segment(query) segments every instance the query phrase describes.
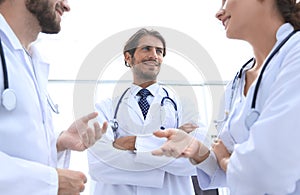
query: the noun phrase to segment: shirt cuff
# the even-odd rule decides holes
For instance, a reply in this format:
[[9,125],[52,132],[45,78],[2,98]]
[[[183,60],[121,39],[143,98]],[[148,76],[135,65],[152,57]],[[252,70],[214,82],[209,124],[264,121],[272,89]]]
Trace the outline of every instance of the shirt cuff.
[[202,170],[208,175],[212,176],[214,173],[215,175],[215,173],[219,166],[218,165],[216,157],[214,153],[214,152],[211,151],[208,157],[209,158],[207,158],[202,162],[198,164],[194,164],[196,163],[192,161],[192,160],[191,158],[191,163],[195,165],[198,168]]

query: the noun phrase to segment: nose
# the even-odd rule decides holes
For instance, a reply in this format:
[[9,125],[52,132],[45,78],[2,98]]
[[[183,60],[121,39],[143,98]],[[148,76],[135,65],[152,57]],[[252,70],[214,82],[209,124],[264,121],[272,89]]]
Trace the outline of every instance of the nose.
[[222,16],[224,16],[225,12],[226,11],[222,8],[216,13],[215,17],[219,20],[221,21],[222,20]]
[[61,7],[62,7],[64,11],[69,12],[71,8],[70,7],[68,1],[69,0],[62,0],[61,3]]
[[151,47],[149,50],[149,54],[148,55],[150,59],[157,59],[158,57],[158,55],[155,47]]

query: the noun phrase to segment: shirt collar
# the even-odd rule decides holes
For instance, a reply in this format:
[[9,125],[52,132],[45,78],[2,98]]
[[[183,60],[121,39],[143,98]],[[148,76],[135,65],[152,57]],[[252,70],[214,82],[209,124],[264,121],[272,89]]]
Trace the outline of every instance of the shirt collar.
[[276,38],[278,42],[279,40],[279,42],[283,40],[284,38],[288,36],[288,34],[292,32],[294,30],[293,26],[289,23],[284,23],[286,24],[281,25],[276,34]]
[[[156,96],[155,95],[159,89],[159,84],[157,83],[155,83],[151,85],[146,88],[147,89],[151,92],[152,96]],[[133,95],[135,95],[143,88],[135,84],[131,84],[130,90]]]

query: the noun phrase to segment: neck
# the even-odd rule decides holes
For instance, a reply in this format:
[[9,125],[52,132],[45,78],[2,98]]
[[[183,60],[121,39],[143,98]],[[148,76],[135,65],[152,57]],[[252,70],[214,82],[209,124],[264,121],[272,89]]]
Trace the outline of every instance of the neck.
[[154,80],[152,81],[142,82],[138,82],[134,81],[133,83],[143,88],[146,88],[155,83],[157,82]]
[[256,69],[260,69],[260,68],[276,43],[277,41],[276,34],[279,27],[280,26],[278,26],[273,29],[269,31],[263,31],[263,30],[259,33],[257,33],[256,37],[252,39],[254,41],[249,41],[252,46],[254,54],[256,61],[255,66],[252,68]]
[[37,20],[27,9],[25,5],[25,1],[16,1],[12,0],[14,1],[4,1],[0,6],[0,11],[10,27],[13,31],[19,40],[22,46],[27,50],[29,49],[31,43],[36,40],[39,33],[40,33],[41,29]]

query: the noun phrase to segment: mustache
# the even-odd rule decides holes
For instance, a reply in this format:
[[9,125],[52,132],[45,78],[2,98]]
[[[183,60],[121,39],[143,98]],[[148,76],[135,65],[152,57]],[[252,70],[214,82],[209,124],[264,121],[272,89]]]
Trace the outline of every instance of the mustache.
[[151,63],[155,65],[155,66],[159,66],[162,64],[160,63],[156,60],[142,60],[142,63],[147,63],[145,64],[150,63]]

